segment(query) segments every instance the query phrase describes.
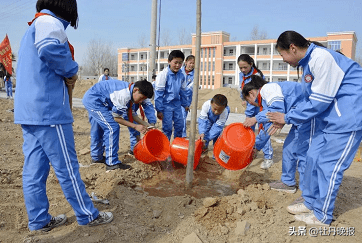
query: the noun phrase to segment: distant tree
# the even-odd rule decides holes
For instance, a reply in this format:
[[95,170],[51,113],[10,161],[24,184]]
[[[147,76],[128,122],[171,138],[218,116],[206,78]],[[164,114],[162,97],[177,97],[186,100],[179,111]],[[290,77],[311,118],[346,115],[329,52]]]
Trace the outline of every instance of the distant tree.
[[165,29],[159,33],[161,38],[161,46],[168,46],[172,45],[172,38],[169,30],[167,29]]
[[146,38],[146,36],[144,33],[139,36],[138,37],[138,44],[139,48],[144,48],[148,46],[147,44],[148,42]]
[[177,44],[182,45],[187,45],[192,43],[192,40],[191,33],[184,28],[180,29],[182,30],[178,30],[178,39],[179,43]]
[[260,31],[258,25],[255,25],[252,30],[251,32],[250,39],[251,40],[262,40],[267,39],[267,33],[264,31]]
[[88,42],[86,53],[84,57],[84,62],[83,75],[95,75],[99,76],[103,73],[103,69],[107,67],[110,69],[110,75],[113,76],[117,75],[117,63],[118,61],[117,56],[117,52],[111,43],[106,43],[100,39],[93,39]]

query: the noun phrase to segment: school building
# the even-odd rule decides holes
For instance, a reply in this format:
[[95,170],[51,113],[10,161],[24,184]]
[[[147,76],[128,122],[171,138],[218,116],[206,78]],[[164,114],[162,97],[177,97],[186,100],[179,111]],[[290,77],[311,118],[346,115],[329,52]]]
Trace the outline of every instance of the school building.
[[[257,67],[263,72],[267,81],[298,81],[297,69],[283,62],[282,58],[275,49],[276,39],[237,41],[230,41],[230,34],[223,31],[210,32],[202,33],[201,38],[200,83],[201,88],[210,89],[214,89],[222,87],[239,87],[239,68],[236,62],[239,55],[244,54],[248,54],[253,57]],[[118,79],[133,82],[147,78],[149,59],[149,48],[120,48],[118,51]],[[319,37],[309,37],[308,40],[319,42],[331,49],[340,51],[346,56],[354,60],[355,56],[357,39],[356,35],[354,31],[345,31],[343,32],[328,32],[327,36]],[[168,65],[168,54],[173,50],[180,50],[187,56],[196,52],[195,41],[196,43],[196,35],[192,34],[192,45],[164,46],[156,49],[156,74],[161,71]]]

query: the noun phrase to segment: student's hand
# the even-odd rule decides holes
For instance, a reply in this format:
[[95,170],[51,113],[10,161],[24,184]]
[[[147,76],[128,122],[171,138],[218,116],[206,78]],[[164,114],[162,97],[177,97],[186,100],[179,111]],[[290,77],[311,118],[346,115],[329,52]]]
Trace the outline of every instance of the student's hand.
[[284,117],[285,115],[284,113],[276,112],[267,112],[266,116],[268,117],[271,122],[280,124],[284,125],[285,123]]
[[185,107],[185,111],[188,112],[190,111],[190,108],[189,107]]
[[204,137],[205,135],[204,134],[200,134],[198,139],[201,139],[204,143]]
[[75,75],[69,78],[65,78],[65,81],[67,86],[71,86],[74,87],[75,83],[78,78],[78,76],[76,73]]
[[161,112],[157,112],[157,115],[158,119],[163,120],[163,113]]
[[147,127],[143,125],[139,124],[137,124],[134,129],[143,134],[145,134],[147,131]]
[[254,126],[257,122],[256,118],[255,117],[251,117],[250,119],[250,117],[246,117],[246,118],[243,124],[245,127],[249,127]]
[[283,127],[285,125],[283,124],[273,123],[269,128],[267,131],[267,133],[271,136],[275,134],[278,135]]
[[242,103],[241,103],[244,108],[248,107],[247,106],[247,102],[244,100],[242,100]]

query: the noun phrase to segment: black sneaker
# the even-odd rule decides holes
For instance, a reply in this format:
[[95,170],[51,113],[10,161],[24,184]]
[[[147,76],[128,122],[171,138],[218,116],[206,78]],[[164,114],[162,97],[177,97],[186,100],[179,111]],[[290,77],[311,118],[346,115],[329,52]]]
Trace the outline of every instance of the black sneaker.
[[48,224],[43,227],[43,228],[36,230],[38,231],[47,232],[51,230],[56,227],[63,225],[67,220],[67,219],[66,215],[62,214],[55,217],[52,216],[51,219]]
[[113,214],[110,212],[103,212],[101,211],[96,219],[87,224],[87,226],[95,226],[103,224],[110,223],[113,219]]
[[98,163],[106,164],[105,163],[105,157],[103,156],[104,157],[100,160],[93,160],[93,158],[91,163],[93,164]]
[[120,169],[124,170],[132,168],[131,167],[131,166],[126,164],[120,163],[119,164],[113,165],[106,165],[106,171],[111,170]]

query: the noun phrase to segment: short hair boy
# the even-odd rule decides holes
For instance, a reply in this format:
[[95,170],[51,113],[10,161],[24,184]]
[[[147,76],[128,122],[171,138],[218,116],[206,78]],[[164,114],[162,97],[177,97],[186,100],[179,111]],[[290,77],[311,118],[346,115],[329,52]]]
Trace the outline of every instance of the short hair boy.
[[162,120],[162,130],[170,140],[171,139],[172,131],[172,126],[174,126],[174,137],[182,137],[182,131],[184,126],[181,107],[189,107],[189,102],[187,98],[186,81],[185,77],[181,70],[184,59],[184,54],[179,50],[174,50],[169,54],[168,61],[169,65],[160,72],[156,79],[155,86],[155,106],[157,113],[157,117]]
[[[106,82],[101,82],[97,83],[86,92],[83,98],[83,103],[89,114],[89,120],[91,124],[91,155],[93,163],[106,163],[106,170],[123,169],[127,169],[131,166],[123,164],[118,158],[119,140],[119,124],[130,127],[144,134],[150,125],[138,117],[136,113],[132,109],[132,105],[142,103],[145,99],[153,97],[153,88],[151,83],[146,80],[139,81],[134,84],[123,81],[113,79]],[[124,119],[128,115],[129,121]],[[134,119],[138,124],[133,123]],[[105,149],[106,156],[103,155]]]
[[98,82],[106,80],[108,80],[112,79],[109,74],[109,68],[104,68],[104,74],[103,74],[99,77]]
[[205,144],[204,148],[207,149],[210,141],[212,140],[214,144],[220,135],[223,129],[228,118],[230,112],[230,108],[229,108],[227,99],[224,95],[220,94],[216,94],[211,100],[207,100],[203,105],[198,120],[199,138],[203,140]]

